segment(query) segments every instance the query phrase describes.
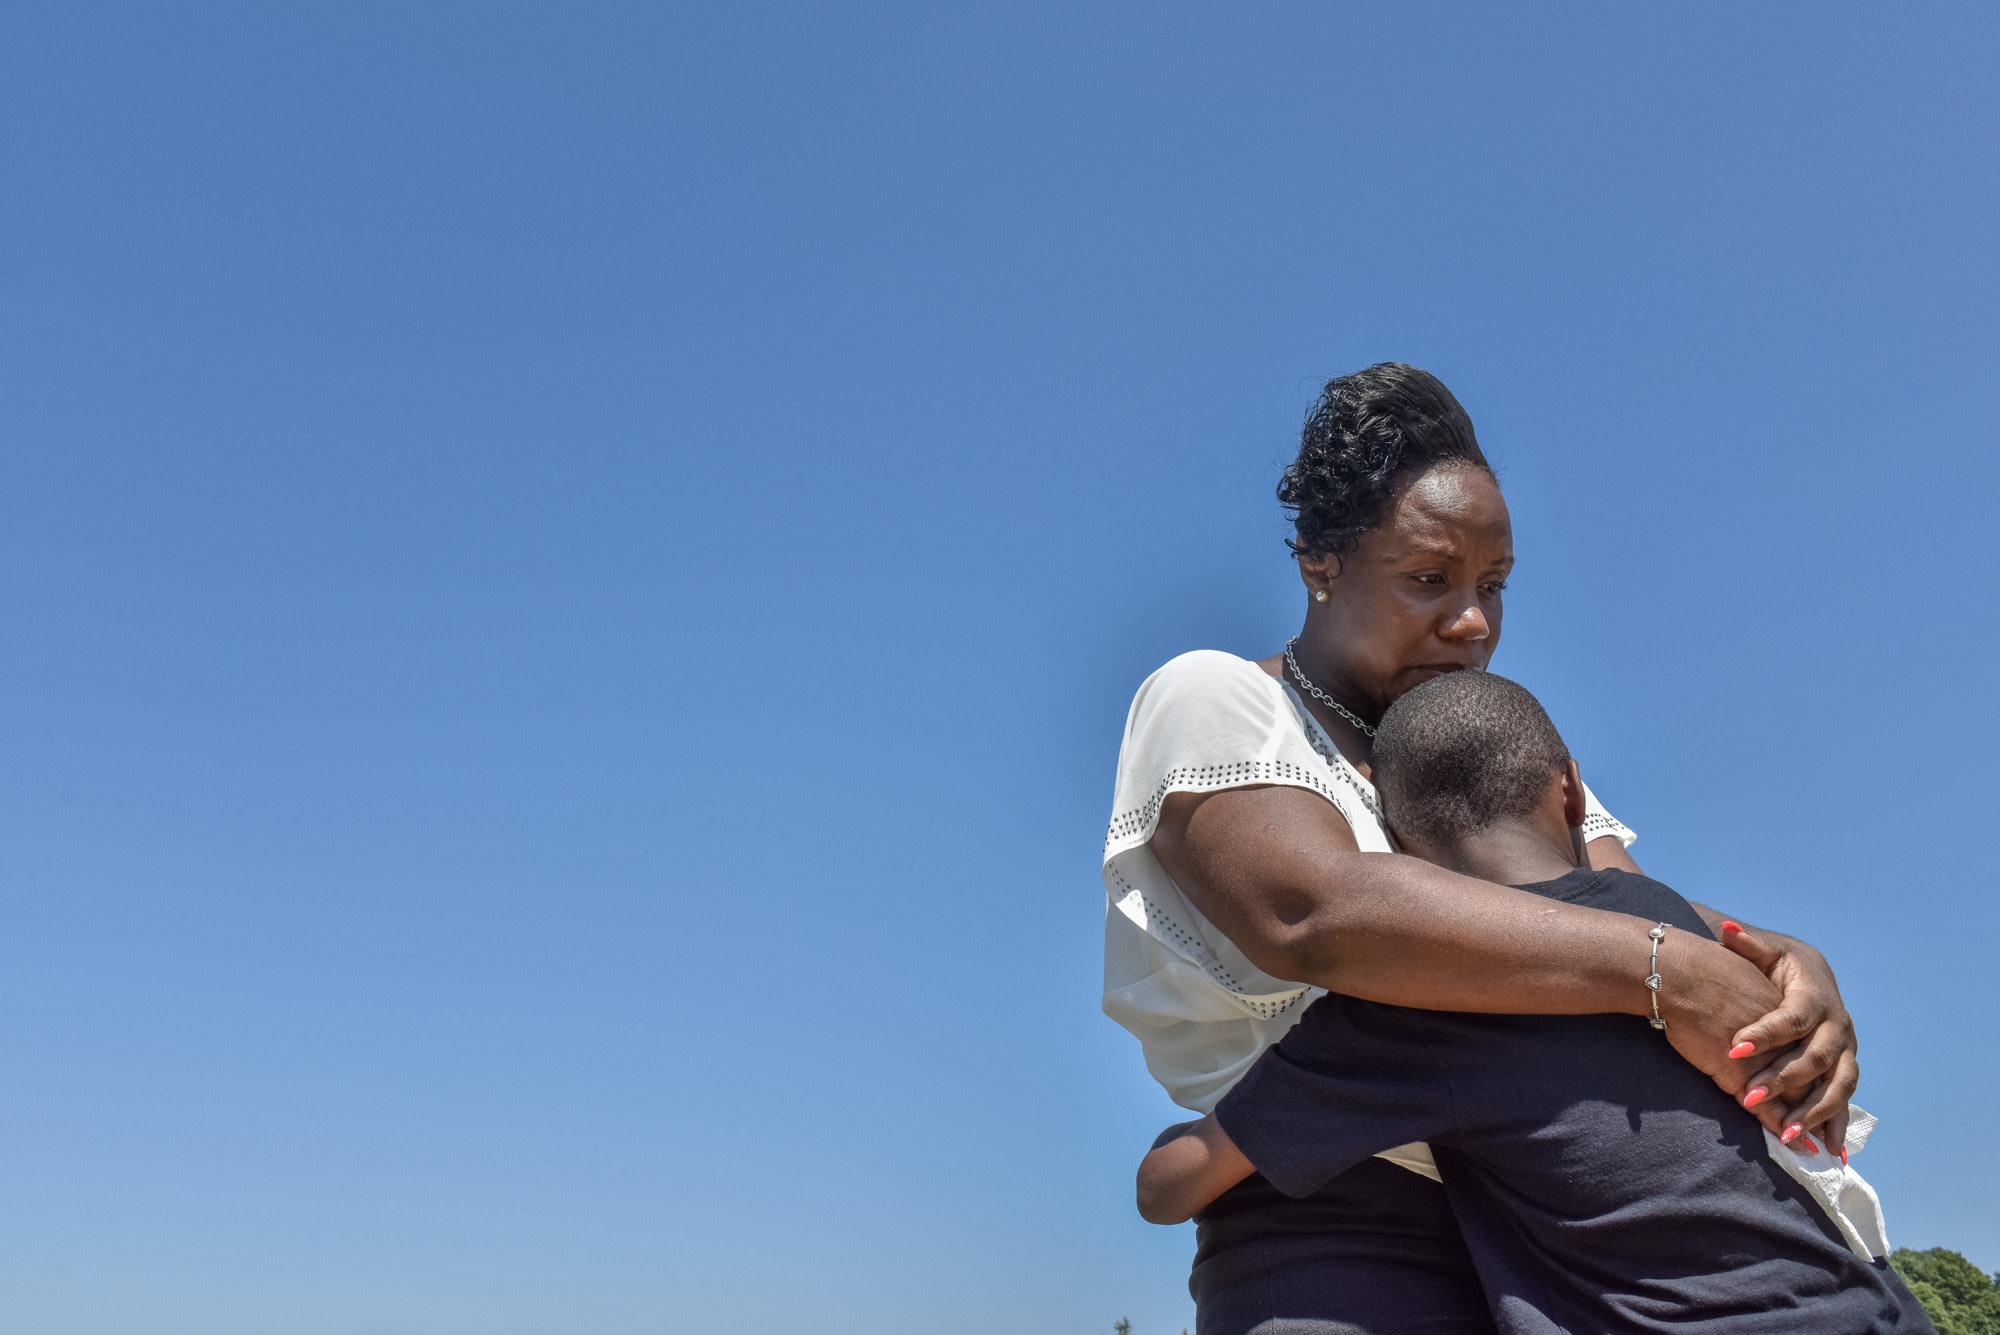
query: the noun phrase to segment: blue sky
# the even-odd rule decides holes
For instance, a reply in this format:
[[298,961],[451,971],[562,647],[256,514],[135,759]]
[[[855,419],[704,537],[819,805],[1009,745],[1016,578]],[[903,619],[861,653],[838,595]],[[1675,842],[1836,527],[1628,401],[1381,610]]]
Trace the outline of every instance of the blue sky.
[[0,798],[0,1319],[40,1335],[749,1331],[1176,1332],[1192,1235],[1141,1224],[1128,1197],[1134,1157],[1172,1111],[1097,1005],[1101,835],[1125,702],[1146,671],[1186,648],[1272,652],[1303,610],[1270,488],[1321,379],[1391,357],[1435,369],[1468,405],[1513,501],[1521,559],[1497,667],[1543,695],[1648,867],[1693,896],[1820,942],[1840,970],[1863,1031],[1864,1102],[1884,1123],[1861,1162],[1886,1199],[1893,1238],[2000,1266],[1993,1040],[1993,579],[1997,18],[1979,6],[1091,6],[388,6],[42,6],[15,13],[0,52],[0,312],[9,467],[0,495],[5,733]]

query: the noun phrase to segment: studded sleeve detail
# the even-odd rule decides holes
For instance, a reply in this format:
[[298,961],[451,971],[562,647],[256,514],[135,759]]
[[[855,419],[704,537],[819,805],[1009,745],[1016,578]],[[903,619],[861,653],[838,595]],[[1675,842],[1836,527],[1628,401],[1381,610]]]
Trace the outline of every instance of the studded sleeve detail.
[[1232,972],[1198,931],[1192,930],[1156,898],[1147,897],[1123,875],[1116,862],[1107,867],[1106,880],[1120,900],[1134,899],[1143,908],[1149,933],[1170,943],[1177,952],[1198,967],[1209,980],[1229,993],[1234,1002],[1259,1018],[1269,1020],[1285,1013],[1319,990],[1297,985],[1286,985],[1288,989],[1275,994],[1255,992]]
[[1164,799],[1173,792],[1211,792],[1236,787],[1278,784],[1310,788],[1332,803],[1342,804],[1326,774],[1286,760],[1245,760],[1225,763],[1175,768],[1163,775],[1142,804],[1111,818],[1106,838],[1106,851],[1151,837]]
[[1286,1028],[1319,990],[1263,972],[1198,910],[1161,866],[1150,845],[1165,798],[1173,792],[1210,792],[1239,787],[1281,785],[1312,791],[1339,810],[1365,851],[1389,851],[1368,784],[1343,761],[1317,750],[1289,691],[1255,664],[1229,654],[1199,651],[1173,660],[1141,685],[1129,714],[1103,852],[1103,878],[1107,898],[1105,1011],[1141,1038],[1152,1071],[1183,1106],[1201,1107]]

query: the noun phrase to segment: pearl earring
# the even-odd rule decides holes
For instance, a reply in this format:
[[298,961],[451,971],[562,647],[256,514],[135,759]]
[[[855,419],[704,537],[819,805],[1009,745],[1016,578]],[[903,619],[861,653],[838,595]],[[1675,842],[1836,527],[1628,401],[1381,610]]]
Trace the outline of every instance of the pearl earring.
[[1326,602],[1328,598],[1328,592],[1324,589],[1319,589],[1314,591],[1313,597],[1314,601],[1322,603]]

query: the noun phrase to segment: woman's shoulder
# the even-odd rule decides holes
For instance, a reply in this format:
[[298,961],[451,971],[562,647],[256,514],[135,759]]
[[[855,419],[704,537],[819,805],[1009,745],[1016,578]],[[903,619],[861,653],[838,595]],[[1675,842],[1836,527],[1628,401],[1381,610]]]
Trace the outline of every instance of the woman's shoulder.
[[1260,663],[1223,650],[1199,649],[1182,653],[1155,670],[1139,687],[1142,696],[1152,690],[1179,691],[1185,690],[1198,691],[1253,688],[1260,691],[1267,691],[1276,684],[1276,678]]
[[1285,704],[1282,686],[1258,663],[1229,652],[1205,649],[1184,653],[1172,659],[1148,676],[1135,693],[1128,720],[1128,735],[1160,729],[1193,726],[1210,729],[1225,726],[1265,733],[1283,717]]
[[1112,819],[1106,841],[1106,865],[1151,838],[1164,796],[1173,791],[1208,792],[1231,787],[1282,785],[1311,789],[1332,802],[1355,829],[1365,851],[1388,851],[1365,782],[1358,774],[1317,748],[1296,698],[1259,663],[1222,651],[1204,650],[1179,655],[1148,677],[1133,700],[1120,750]]

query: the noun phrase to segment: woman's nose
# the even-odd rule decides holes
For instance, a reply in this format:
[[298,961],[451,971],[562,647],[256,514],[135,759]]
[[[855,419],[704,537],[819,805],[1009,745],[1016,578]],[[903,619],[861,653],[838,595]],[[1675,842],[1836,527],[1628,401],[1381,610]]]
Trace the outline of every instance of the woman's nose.
[[1468,605],[1440,631],[1445,639],[1469,642],[1483,641],[1490,635],[1490,626],[1482,610],[1476,605]]

